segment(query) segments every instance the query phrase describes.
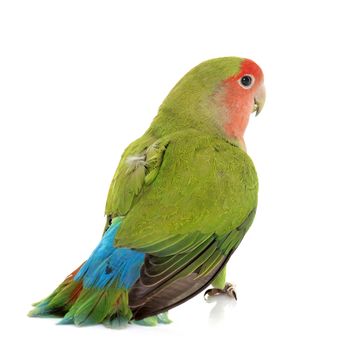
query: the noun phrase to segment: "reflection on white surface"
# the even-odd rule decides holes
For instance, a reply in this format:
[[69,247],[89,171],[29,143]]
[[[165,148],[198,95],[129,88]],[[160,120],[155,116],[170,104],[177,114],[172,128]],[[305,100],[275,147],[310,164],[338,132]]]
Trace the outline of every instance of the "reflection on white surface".
[[231,313],[236,305],[236,300],[233,298],[226,295],[217,295],[219,296],[210,297],[207,299],[207,303],[211,303],[214,305],[213,306],[209,314],[209,324],[214,325],[222,322],[226,317],[225,318],[226,313]]

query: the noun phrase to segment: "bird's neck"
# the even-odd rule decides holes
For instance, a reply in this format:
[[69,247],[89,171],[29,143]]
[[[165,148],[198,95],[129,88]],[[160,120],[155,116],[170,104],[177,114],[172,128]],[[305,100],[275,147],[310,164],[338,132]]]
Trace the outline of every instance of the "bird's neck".
[[175,100],[176,103],[166,103],[161,106],[157,115],[154,119],[147,133],[159,138],[177,132],[188,129],[194,129],[200,132],[223,138],[244,150],[246,150],[244,139],[244,133],[247,127],[252,106],[238,104],[233,95],[227,92],[227,89],[222,88],[217,90],[214,94],[197,97],[196,101],[192,95],[193,103],[187,103],[187,100],[183,101],[180,99]]

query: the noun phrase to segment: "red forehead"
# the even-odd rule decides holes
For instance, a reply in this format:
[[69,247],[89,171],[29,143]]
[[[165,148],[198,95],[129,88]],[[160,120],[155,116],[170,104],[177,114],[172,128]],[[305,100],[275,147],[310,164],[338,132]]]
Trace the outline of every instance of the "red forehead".
[[[249,59],[243,59],[241,65],[240,70],[237,74],[226,79],[224,82],[229,84],[230,85],[235,87],[236,86],[235,82],[241,78],[243,76],[248,74],[253,75],[257,83],[259,84],[263,82],[263,73],[260,67],[253,61]],[[249,91],[248,89],[247,92]]]
[[263,79],[263,73],[259,66],[253,61],[249,59],[244,59],[241,64],[241,68],[239,73],[236,76],[236,78],[239,78],[246,74],[252,74],[257,80]]

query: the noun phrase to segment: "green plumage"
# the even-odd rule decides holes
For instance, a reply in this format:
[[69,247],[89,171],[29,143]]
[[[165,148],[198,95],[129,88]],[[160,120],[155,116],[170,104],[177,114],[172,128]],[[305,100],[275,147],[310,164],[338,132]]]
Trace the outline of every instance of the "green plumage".
[[[162,296],[161,290],[174,288],[174,284],[195,274],[194,280],[213,274],[217,275],[215,269],[222,265],[225,258],[236,249],[252,222],[257,204],[258,182],[254,166],[250,158],[239,146],[239,142],[234,138],[229,139],[223,135],[222,123],[225,118],[212,97],[220,88],[220,83],[225,79],[238,73],[242,59],[229,57],[205,62],[191,70],[172,90],[161,106],[158,114],[147,133],[128,147],[123,156],[112,182],[106,206],[107,220],[123,215],[124,219],[115,242],[116,247],[127,247],[153,256],[152,266],[146,270],[149,292],[140,292],[141,287],[135,286],[136,293],[131,292],[130,297],[136,314],[142,300],[157,299],[157,292],[160,299],[173,298],[169,296]],[[226,272],[222,272],[213,283],[222,287]],[[139,317],[154,314],[150,311],[142,311]],[[162,311],[173,305],[166,301]],[[146,278],[141,277],[140,283],[145,283]]]
[[[116,243],[120,247],[127,247],[155,255],[168,255],[180,253],[189,249],[197,242],[214,234],[219,238],[238,227],[247,217],[252,210],[256,208],[258,183],[254,167],[250,159],[244,151],[224,140],[192,129],[174,133],[158,141],[165,145],[163,153],[157,153],[163,159],[157,176],[152,183],[138,187],[128,193],[133,195],[133,205],[123,221]],[[147,174],[148,165],[146,157],[146,162],[141,162],[130,175],[130,178]],[[197,236],[194,242],[186,244],[186,240],[192,240],[193,236]],[[125,185],[125,177],[120,179]],[[151,171],[155,171],[154,167],[150,167]],[[133,179],[133,183],[140,184]],[[111,197],[119,197],[115,194]]]
[[[225,282],[226,264],[230,256],[240,243],[253,221],[257,205],[258,181],[254,165],[237,139],[226,135],[224,125],[228,118],[227,107],[218,104],[218,100],[213,97],[221,92],[223,81],[239,73],[243,59],[234,57],[226,57],[205,62],[193,69],[179,81],[160,107],[158,115],[144,135],[133,143],[125,150],[111,184],[106,205],[106,231],[115,220],[122,221],[115,239],[115,247],[131,249],[146,254],[139,279],[129,291],[109,286],[101,290],[84,289],[72,298],[72,293],[77,290],[76,282],[63,284],[46,300],[40,303],[47,308],[32,313],[66,313],[64,322],[74,322],[79,325],[83,324],[108,322],[112,324],[133,318],[137,320],[156,315],[190,298],[211,283],[221,289]],[[160,316],[147,319],[150,325],[167,317]]]

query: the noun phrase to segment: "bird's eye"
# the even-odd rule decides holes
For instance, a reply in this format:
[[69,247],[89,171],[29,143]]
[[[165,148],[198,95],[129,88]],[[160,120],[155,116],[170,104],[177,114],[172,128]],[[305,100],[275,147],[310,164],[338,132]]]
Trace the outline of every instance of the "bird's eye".
[[249,89],[254,83],[254,77],[251,75],[244,75],[244,76],[240,78],[239,83],[244,89]]

